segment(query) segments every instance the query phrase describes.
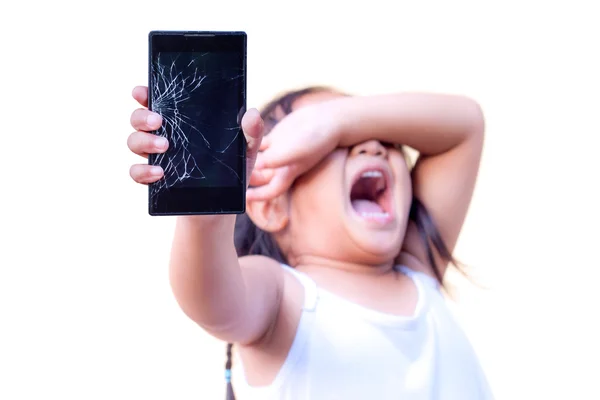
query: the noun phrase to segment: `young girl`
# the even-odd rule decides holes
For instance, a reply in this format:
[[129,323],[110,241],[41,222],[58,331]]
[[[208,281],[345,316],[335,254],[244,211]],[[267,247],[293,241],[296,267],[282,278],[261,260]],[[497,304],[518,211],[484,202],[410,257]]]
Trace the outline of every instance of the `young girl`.
[[[473,350],[445,304],[441,291],[445,268],[454,261],[451,255],[467,212],[476,179],[483,145],[484,121],[479,105],[466,97],[411,93],[365,97],[346,96],[330,89],[317,87],[288,93],[269,103],[262,111],[248,110],[241,123],[247,142],[249,184],[246,215],[239,215],[178,217],[170,267],[171,286],[184,313],[215,337],[236,345],[244,368],[239,384],[244,386],[244,393],[254,399],[488,399],[492,397]],[[161,126],[161,117],[141,108],[132,114],[133,133],[128,140],[129,149],[140,155],[164,152],[169,145],[149,132]],[[162,172],[145,164],[134,165],[129,173],[136,182],[149,184],[162,178]],[[402,145],[419,151],[418,161],[410,169]],[[132,96],[145,107],[147,103],[147,88],[137,87]]]

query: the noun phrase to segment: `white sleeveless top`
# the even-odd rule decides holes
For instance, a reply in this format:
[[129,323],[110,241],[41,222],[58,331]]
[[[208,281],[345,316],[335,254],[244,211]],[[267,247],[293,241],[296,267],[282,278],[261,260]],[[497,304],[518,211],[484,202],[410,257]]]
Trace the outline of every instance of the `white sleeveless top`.
[[366,308],[346,300],[318,287],[307,275],[286,266],[304,286],[305,297],[302,315],[296,335],[286,360],[272,384],[265,387],[252,387],[246,382],[242,367],[233,384],[239,400],[385,400],[389,399],[434,400],[484,400],[493,398],[474,352],[465,335],[452,316],[435,280],[429,276],[401,266],[399,271],[412,278],[418,290],[418,301],[414,315],[409,317],[391,315]]

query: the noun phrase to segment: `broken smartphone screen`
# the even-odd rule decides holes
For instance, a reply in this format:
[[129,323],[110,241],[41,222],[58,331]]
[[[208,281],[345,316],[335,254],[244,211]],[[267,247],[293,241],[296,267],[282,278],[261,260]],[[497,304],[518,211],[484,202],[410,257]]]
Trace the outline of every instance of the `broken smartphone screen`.
[[170,147],[164,154],[149,154],[149,164],[162,166],[165,176],[149,186],[149,215],[233,214],[245,212],[246,170],[246,143],[241,127],[241,119],[246,107],[246,34],[242,32],[176,32],[154,31],[149,33],[149,109],[161,115],[163,119],[162,127],[153,133],[167,138]]

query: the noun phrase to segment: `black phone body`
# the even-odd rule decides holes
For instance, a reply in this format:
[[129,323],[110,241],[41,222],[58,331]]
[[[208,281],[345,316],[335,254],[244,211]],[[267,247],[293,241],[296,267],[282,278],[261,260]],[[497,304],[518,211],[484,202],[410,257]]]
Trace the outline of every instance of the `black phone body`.
[[163,215],[234,214],[245,212],[246,175],[246,143],[241,127],[241,119],[246,109],[246,33],[240,32],[151,31],[149,35],[149,63],[148,108],[162,116],[164,124],[154,133],[168,138],[169,148],[164,154],[149,154],[149,164],[162,166],[165,176],[149,186],[149,214],[154,216]]

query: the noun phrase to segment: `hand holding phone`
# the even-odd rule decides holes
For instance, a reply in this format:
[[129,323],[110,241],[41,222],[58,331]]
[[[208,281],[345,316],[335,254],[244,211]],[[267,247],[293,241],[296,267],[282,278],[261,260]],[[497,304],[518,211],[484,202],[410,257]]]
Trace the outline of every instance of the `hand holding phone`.
[[149,164],[162,167],[164,173],[163,177],[149,186],[149,215],[242,214],[245,210],[246,172],[246,142],[241,127],[241,119],[246,107],[246,34],[242,32],[150,32],[149,37],[149,70],[148,109],[162,116],[162,125],[153,133],[168,140],[169,148],[163,153],[153,153],[149,155]]
[[[135,131],[129,137],[127,141],[128,147],[135,154],[147,158],[149,154],[157,154],[164,153],[168,148],[168,140],[152,133],[160,128],[162,121],[159,115],[146,109],[149,89],[145,86],[138,86],[133,89],[132,96],[143,108],[136,109],[131,116],[131,123]],[[263,137],[264,123],[258,110],[253,108],[244,113],[241,124],[245,139],[247,143],[246,158],[247,181],[251,175],[261,143]],[[146,185],[151,184],[163,178],[164,173],[161,167],[145,164],[133,164],[130,169],[130,176],[135,182]],[[159,118],[156,122],[153,117]]]

